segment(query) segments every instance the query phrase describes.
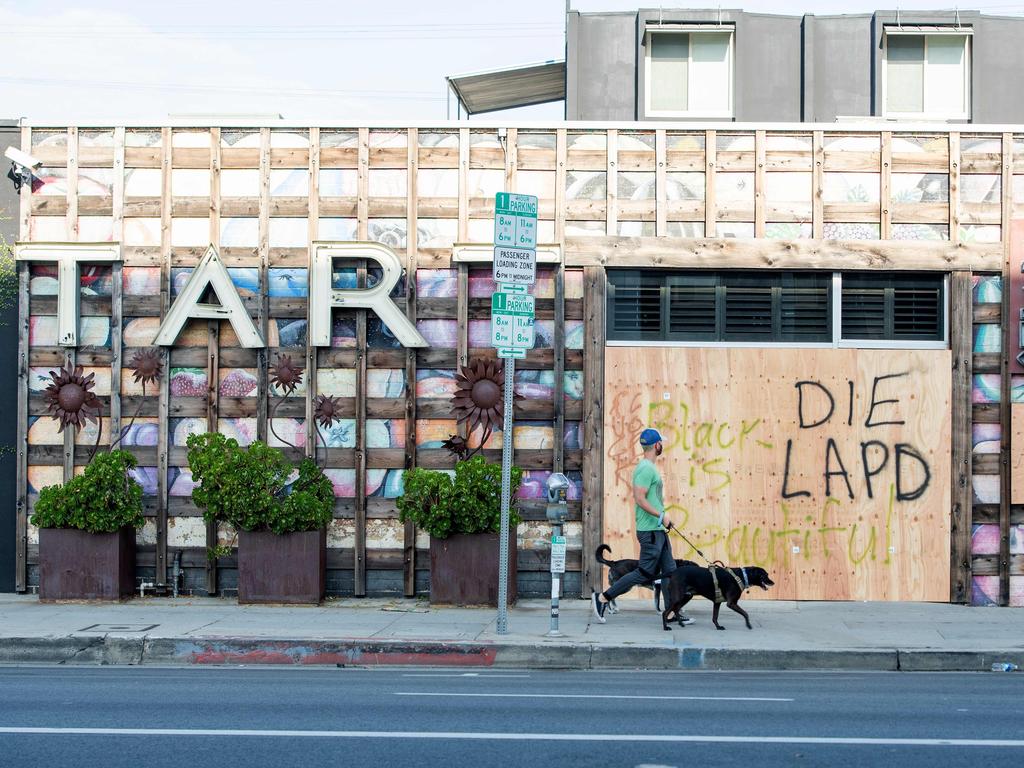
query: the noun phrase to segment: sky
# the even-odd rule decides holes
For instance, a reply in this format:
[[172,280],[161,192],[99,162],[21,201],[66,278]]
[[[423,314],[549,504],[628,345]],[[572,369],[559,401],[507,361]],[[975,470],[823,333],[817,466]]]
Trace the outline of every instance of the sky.
[[[7,43],[5,56],[0,59],[0,91],[4,117],[23,117],[35,123],[159,123],[186,116],[283,116],[287,121],[352,122],[392,119],[431,121],[455,117],[455,98],[447,99],[445,76],[564,58],[565,0],[516,0],[512,2],[437,0],[335,0],[198,0],[62,2],[58,0],[0,0],[0,28]],[[472,119],[556,120],[562,118],[563,104],[556,103],[479,116]],[[808,5],[784,0],[754,0],[724,5],[754,12],[798,14],[810,12]],[[658,8],[658,3],[616,0],[571,0],[572,9],[587,12]],[[896,3],[848,2],[815,2],[812,11],[821,15],[870,11]],[[961,5],[997,15],[1024,15],[1024,0],[1015,6],[1004,0],[990,0],[993,5]],[[898,3],[903,10],[949,7],[948,0]],[[665,7],[716,7],[715,3],[665,3]]]

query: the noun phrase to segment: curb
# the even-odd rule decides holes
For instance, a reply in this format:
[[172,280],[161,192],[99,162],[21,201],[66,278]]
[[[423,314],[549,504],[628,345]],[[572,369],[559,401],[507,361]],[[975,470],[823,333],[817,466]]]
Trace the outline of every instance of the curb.
[[939,650],[859,649],[779,650],[660,646],[516,643],[478,643],[415,641],[308,640],[236,638],[131,638],[115,636],[71,636],[56,637],[0,638],[0,663],[132,665],[248,665],[377,667],[396,666],[469,667],[474,668],[719,670],[990,671],[993,662],[1011,662],[1024,669],[1024,650],[948,651]]

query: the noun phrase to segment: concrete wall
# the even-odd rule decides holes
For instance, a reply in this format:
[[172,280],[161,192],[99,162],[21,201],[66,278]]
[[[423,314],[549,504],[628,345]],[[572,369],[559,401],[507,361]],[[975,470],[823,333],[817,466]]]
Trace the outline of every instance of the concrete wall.
[[[683,10],[667,8],[626,13],[569,13],[568,19],[566,119],[573,120],[655,120],[644,115],[644,31],[648,23],[735,23],[734,119],[738,121],[807,122],[833,122],[839,117],[863,117],[882,114],[881,87],[877,87],[882,68],[882,26],[898,21],[895,10],[848,16],[783,16],[745,13],[737,10]],[[975,11],[919,11],[899,13],[903,24],[953,24],[957,21],[972,28],[971,123],[1024,123],[1024,91],[1007,87],[1024,67],[1024,18],[984,16]]]
[[[16,461],[14,452],[17,434],[17,410],[14,400],[17,389],[17,311],[16,300],[8,306],[0,306],[0,392],[5,393],[0,410],[0,592],[13,592],[15,583],[16,489]],[[11,181],[5,177],[11,163],[2,159],[0,166],[0,233],[7,244],[12,245],[18,234],[18,196]],[[11,145],[20,147],[20,130],[14,121],[0,119],[0,156]]]

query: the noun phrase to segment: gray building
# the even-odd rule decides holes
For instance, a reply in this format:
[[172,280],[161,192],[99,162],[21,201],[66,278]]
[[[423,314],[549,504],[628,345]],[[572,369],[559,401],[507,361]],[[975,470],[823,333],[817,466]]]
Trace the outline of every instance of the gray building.
[[566,119],[591,121],[674,120],[762,122],[823,122],[866,117],[897,121],[997,124],[1024,122],[1024,91],[1008,87],[1024,67],[1024,18],[988,16],[975,11],[890,11],[838,16],[789,16],[748,13],[738,10],[661,9],[611,13],[567,13]]

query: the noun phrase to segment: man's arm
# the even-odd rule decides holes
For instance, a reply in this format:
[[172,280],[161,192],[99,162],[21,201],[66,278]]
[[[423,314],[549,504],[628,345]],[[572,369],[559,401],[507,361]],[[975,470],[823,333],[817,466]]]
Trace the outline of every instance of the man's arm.
[[647,500],[646,495],[649,489],[637,484],[633,484],[633,494],[636,504],[646,513],[658,520],[659,524],[663,525],[667,528],[671,528],[672,524],[668,519],[664,517],[664,513],[659,513]]

